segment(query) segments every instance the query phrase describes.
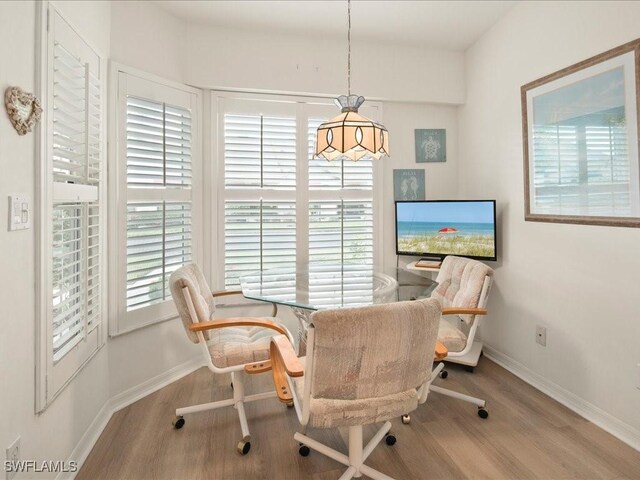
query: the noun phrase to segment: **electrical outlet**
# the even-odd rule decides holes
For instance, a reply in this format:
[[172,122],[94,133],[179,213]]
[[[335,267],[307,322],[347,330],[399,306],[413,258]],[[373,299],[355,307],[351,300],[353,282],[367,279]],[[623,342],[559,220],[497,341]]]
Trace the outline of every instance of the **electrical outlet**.
[[542,326],[538,325],[536,327],[536,343],[546,347],[546,328]]
[[17,472],[17,468],[15,466],[20,460],[21,449],[20,442],[20,436],[6,449],[6,461],[11,463],[11,468],[5,468],[6,472],[6,480],[11,480],[15,476]]

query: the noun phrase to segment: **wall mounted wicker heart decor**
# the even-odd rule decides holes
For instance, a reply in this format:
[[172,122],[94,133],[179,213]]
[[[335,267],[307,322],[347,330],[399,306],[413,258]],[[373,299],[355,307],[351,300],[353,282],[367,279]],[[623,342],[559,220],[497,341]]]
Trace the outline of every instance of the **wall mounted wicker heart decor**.
[[9,87],[5,92],[5,105],[11,122],[20,136],[32,131],[32,127],[40,121],[42,110],[40,103],[36,96],[30,93],[24,92],[20,87]]

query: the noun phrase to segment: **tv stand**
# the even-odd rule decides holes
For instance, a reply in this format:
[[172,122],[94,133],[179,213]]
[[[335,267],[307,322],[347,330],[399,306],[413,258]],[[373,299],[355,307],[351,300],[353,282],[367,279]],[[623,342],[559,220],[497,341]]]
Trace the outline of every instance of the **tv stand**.
[[[422,259],[406,264],[405,268],[409,270],[413,270],[431,272],[440,272],[440,267],[441,261],[439,258],[434,260],[426,259]],[[433,266],[416,266],[416,264],[422,260],[426,260],[428,262],[433,262]]]

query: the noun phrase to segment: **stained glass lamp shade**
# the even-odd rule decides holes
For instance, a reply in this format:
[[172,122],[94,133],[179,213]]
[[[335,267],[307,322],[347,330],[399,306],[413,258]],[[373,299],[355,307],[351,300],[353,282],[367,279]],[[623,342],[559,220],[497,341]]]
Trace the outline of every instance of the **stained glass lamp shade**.
[[358,113],[358,109],[365,100],[363,96],[351,95],[347,96],[343,95],[337,98],[335,102],[342,109],[341,114],[319,126],[317,130],[316,155],[321,156],[330,161],[338,159],[345,158],[356,161],[365,156],[377,159],[389,154],[387,129],[380,124],[366,118]]

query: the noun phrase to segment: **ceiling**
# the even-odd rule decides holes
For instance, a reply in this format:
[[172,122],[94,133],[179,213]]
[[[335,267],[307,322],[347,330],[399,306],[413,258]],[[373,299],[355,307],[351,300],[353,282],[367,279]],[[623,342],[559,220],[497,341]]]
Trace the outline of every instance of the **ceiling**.
[[[362,39],[459,51],[464,51],[503,16],[517,1],[384,1],[352,0],[352,35],[355,42]],[[153,1],[168,12],[188,22],[216,27],[319,36],[333,35],[338,36],[346,35],[347,1],[317,1],[313,0],[295,1],[247,0],[225,1],[157,1]]]

